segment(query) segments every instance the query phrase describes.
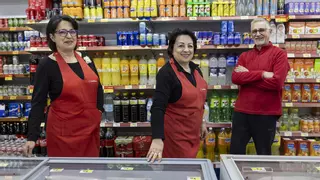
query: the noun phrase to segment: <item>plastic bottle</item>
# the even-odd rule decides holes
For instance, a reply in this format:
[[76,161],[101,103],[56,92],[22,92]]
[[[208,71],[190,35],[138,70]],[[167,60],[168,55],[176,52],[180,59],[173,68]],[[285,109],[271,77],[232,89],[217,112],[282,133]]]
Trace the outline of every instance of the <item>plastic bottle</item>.
[[289,117],[288,108],[283,108],[283,112],[281,117],[280,120],[280,131],[288,131],[289,129]]
[[147,111],[147,122],[151,122],[151,109],[153,102],[152,98],[148,98],[147,105],[147,109],[146,107]]
[[134,92],[131,93],[130,104],[130,121],[133,122],[137,122],[138,120],[138,101],[136,97],[136,93]]
[[232,131],[231,133],[231,128],[227,128],[226,131],[227,136],[226,137],[225,141],[227,146],[227,154],[230,154],[231,141]]
[[131,60],[130,61],[130,81],[131,85],[138,85],[139,83],[139,61],[138,61],[136,56],[133,56]]
[[226,94],[225,93],[222,97],[221,102],[220,113],[221,117],[220,115],[220,120],[223,122],[227,122],[232,121],[228,118],[230,118],[230,100],[228,95]]
[[209,61],[207,57],[207,54],[202,54],[202,59],[200,63],[200,67],[203,75],[204,80],[208,83],[209,81],[208,82],[209,78]]
[[144,96],[144,92],[141,92],[139,93],[140,97],[138,101],[138,105],[139,117],[139,122],[145,122],[147,118],[146,103],[146,98]]
[[218,82],[219,85],[226,85],[226,65],[227,61],[225,56],[222,54],[221,54],[218,59],[218,65],[219,69]]
[[213,93],[210,100],[210,111],[209,116],[210,114],[209,122],[219,122],[220,120],[220,107],[221,101],[219,95],[215,93]]
[[120,75],[120,61],[119,57],[118,57],[116,52],[115,51],[111,60],[112,76],[112,85],[115,86],[120,85],[120,78],[121,80]]
[[113,101],[114,109],[114,121],[118,123],[119,122],[121,122],[121,109],[122,109],[121,105],[120,94],[121,93],[117,92],[115,97]]
[[232,120],[233,113],[234,111],[235,105],[237,98],[237,94],[236,93],[232,93],[231,95],[230,102],[230,113],[229,117],[230,115],[229,119]]
[[148,81],[148,85],[155,85],[156,83],[156,75],[157,71],[156,66],[157,68],[157,63],[154,57],[153,56],[150,60],[149,58],[148,65],[148,76],[149,74]]
[[212,128],[210,126],[209,131],[209,132],[206,138],[206,158],[212,160],[210,161],[214,161],[215,157],[215,137],[216,139],[215,133],[214,133]]
[[125,93],[124,91],[123,96],[121,100],[122,116],[122,121],[125,122],[129,122],[130,120],[130,111],[129,106],[130,102],[128,97],[128,93],[126,91]]
[[193,60],[192,60],[195,64],[200,65],[200,61],[199,56],[198,54],[194,54],[194,56]]
[[102,66],[102,58],[98,55],[100,54],[96,53],[94,59],[93,57],[93,61],[97,70],[98,74],[100,78],[100,82],[102,83],[103,81]]
[[228,146],[226,142],[227,135],[225,129],[223,128],[221,128],[221,130],[218,135],[218,155],[219,157],[218,157],[220,161],[220,156],[222,154],[228,154]]
[[147,85],[148,81],[148,62],[143,55],[142,57],[139,61],[139,69],[140,81],[140,85]]
[[291,111],[290,117],[289,117],[291,122],[293,123],[290,126],[290,131],[299,131],[300,128],[299,127],[300,119],[298,115],[299,109],[297,108],[292,108]]
[[273,44],[277,43],[277,29],[275,24],[272,20],[270,23],[271,31],[270,40]]
[[218,64],[218,57],[217,59],[216,55],[212,55],[209,62],[210,72],[209,76],[209,80],[208,84],[211,85],[216,85],[218,81],[218,76],[217,72]]
[[112,74],[111,63],[111,59],[108,53],[104,53],[104,55],[102,59],[102,76],[100,76],[100,78],[102,77],[102,84],[105,86],[111,86],[112,84]]
[[128,57],[122,57],[120,61],[120,65],[121,79],[121,85],[129,85],[130,81],[129,83],[129,70],[130,70],[129,66],[129,62]]
[[203,147],[204,143],[203,141],[200,141],[200,143],[196,158],[204,158],[204,153],[203,149],[204,145]]
[[104,107],[103,105],[105,112],[105,117],[107,122],[113,122],[114,120],[114,107],[113,94],[108,94],[110,93],[106,94],[105,93],[104,103]]
[[163,58],[163,53],[160,53],[158,58],[157,61],[157,71],[158,73],[162,66],[163,67],[164,66],[166,62],[165,61],[164,56]]

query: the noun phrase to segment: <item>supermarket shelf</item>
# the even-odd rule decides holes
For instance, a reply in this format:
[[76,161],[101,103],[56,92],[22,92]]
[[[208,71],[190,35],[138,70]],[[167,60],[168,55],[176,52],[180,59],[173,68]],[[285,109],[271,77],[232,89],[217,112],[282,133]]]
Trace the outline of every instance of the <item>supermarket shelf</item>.
[[282,103],[282,106],[285,107],[320,107],[320,103]]
[[300,79],[286,79],[286,82],[284,83],[320,83],[320,79],[308,79],[302,78]]
[[320,34],[303,34],[299,35],[287,35],[287,39],[318,39],[320,38]]
[[209,127],[214,128],[231,128],[232,127],[232,123],[230,122],[215,123],[208,122],[207,124],[207,128],[211,128]]
[[0,28],[0,31],[8,31],[13,32],[22,31],[26,31],[33,30],[31,28],[27,27],[9,27],[5,28]]
[[304,54],[300,53],[299,54],[297,53],[288,53],[287,56],[289,58],[319,58],[320,56],[320,54],[316,53],[302,53]]
[[217,90],[222,89],[222,90],[233,89],[238,89],[238,86],[236,85],[214,85],[212,86],[208,86],[208,89],[213,89]]
[[29,78],[30,76],[30,74],[10,74],[6,75],[4,74],[0,74],[0,78],[5,78],[5,80],[12,80],[12,78]]
[[320,19],[320,15],[290,15],[288,16],[289,20],[311,20],[315,19],[313,20]]
[[106,86],[102,87],[104,88],[104,93],[113,93],[114,90],[140,90],[138,89],[145,90],[150,90],[155,89],[155,85],[128,85],[126,86]]
[[16,117],[3,117],[5,118],[0,118],[0,122],[20,122],[27,121],[27,118],[25,117],[20,118]]
[[18,55],[31,54],[29,52],[23,51],[0,51],[0,55]]
[[134,122],[126,123],[111,123],[105,122],[107,123],[100,123],[100,127],[151,127],[151,124],[148,122],[142,122],[132,123]]
[[31,100],[32,98],[32,96],[0,96],[0,100]]
[[300,131],[281,131],[280,134],[281,136],[286,137],[320,137],[320,133],[304,133]]

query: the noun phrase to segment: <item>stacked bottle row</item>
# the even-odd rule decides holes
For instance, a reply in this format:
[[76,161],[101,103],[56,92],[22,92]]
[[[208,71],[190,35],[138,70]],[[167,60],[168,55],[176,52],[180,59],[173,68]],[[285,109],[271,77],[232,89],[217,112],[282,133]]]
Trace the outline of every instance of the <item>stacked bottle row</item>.
[[100,77],[101,84],[105,86],[130,85],[155,85],[156,81],[156,74],[159,69],[165,64],[165,60],[163,54],[159,54],[157,61],[153,56],[148,60],[143,56],[138,60],[137,56],[128,57],[130,56],[123,56],[120,58],[116,52],[111,58],[108,53],[104,53],[104,57],[98,54],[93,59]]
[[219,93],[215,92],[210,96],[208,96],[209,104],[209,122],[231,122],[233,111],[235,106],[235,102],[237,98],[237,93],[229,93],[225,92]]

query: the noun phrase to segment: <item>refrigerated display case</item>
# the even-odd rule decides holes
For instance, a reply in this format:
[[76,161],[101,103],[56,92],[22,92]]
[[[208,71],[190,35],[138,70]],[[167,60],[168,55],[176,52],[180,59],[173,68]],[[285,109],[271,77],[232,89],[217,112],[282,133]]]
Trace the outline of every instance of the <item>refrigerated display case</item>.
[[47,158],[41,166],[36,168],[36,171],[31,175],[25,178],[28,180],[165,180],[163,179],[172,180],[217,180],[211,161],[206,160],[194,159],[165,159],[160,163],[148,163],[146,159],[112,158],[94,158],[90,159],[68,158]]
[[256,156],[234,155],[221,155],[221,161],[220,180],[320,180],[320,157],[284,156]]

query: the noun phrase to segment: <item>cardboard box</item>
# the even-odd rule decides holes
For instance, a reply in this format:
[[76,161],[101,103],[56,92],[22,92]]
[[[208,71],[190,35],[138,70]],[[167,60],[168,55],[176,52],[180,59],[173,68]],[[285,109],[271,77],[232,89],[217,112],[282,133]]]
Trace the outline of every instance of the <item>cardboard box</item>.
[[320,34],[320,22],[306,22],[305,29],[305,34]]
[[289,22],[289,33],[287,34],[304,34],[305,32],[305,22]]

